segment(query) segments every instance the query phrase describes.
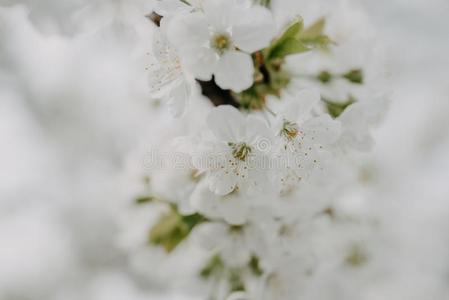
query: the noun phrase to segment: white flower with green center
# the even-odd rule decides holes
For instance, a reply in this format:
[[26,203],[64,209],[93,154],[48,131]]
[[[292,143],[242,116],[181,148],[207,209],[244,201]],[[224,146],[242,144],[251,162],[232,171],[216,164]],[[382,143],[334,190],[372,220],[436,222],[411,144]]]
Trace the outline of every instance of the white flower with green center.
[[169,39],[178,49],[183,63],[186,67],[198,80],[210,80],[214,74],[216,83],[223,89],[230,89],[236,92],[240,92],[250,87],[253,83],[254,68],[251,54],[268,46],[275,33],[275,26],[271,12],[262,6],[250,5],[248,1],[228,0],[207,0],[202,3],[202,10],[176,16],[171,19],[168,30]]
[[237,188],[241,191],[248,191],[248,188],[260,188],[266,185],[267,181],[263,163],[267,157],[265,151],[269,148],[260,148],[261,143],[270,145],[272,140],[272,133],[263,120],[253,116],[244,117],[237,109],[228,105],[216,107],[212,110],[207,118],[207,124],[214,137],[213,141],[207,141],[206,148],[200,155],[194,155],[194,167],[206,173],[206,177],[210,190],[218,195],[226,195],[232,192]]
[[281,193],[286,194],[293,188],[312,173],[321,162],[322,157],[321,153],[325,150],[325,147],[334,143],[340,137],[341,126],[339,121],[334,120],[327,114],[318,115],[311,110],[317,105],[320,100],[320,94],[312,90],[304,90],[298,93],[297,99],[291,100],[277,111],[274,128],[281,141],[279,156],[282,156],[286,162],[285,168],[279,169]]

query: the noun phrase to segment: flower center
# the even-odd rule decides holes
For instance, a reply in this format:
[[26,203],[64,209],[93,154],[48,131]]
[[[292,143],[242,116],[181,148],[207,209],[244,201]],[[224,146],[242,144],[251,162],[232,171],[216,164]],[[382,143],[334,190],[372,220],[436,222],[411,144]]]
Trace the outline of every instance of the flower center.
[[231,143],[231,142],[227,144],[231,147],[233,157],[242,161],[245,161],[247,157],[251,152],[252,150],[250,146],[249,146],[245,143]]
[[294,139],[298,134],[299,133],[299,129],[297,124],[296,123],[285,120],[283,126],[281,130],[281,135],[285,137],[290,140]]
[[224,33],[214,35],[211,42],[212,49],[213,48],[220,54],[222,54],[227,50],[231,48],[231,40],[228,34]]

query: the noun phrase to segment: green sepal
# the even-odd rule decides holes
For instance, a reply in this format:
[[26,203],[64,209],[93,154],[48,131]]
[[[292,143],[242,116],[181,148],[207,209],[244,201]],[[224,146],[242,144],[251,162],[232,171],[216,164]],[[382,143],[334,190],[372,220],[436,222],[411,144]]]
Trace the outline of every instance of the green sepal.
[[251,271],[254,275],[259,277],[260,276],[263,274],[263,270],[261,269],[259,259],[255,256],[253,255],[249,263],[249,267]]
[[328,71],[324,70],[320,72],[316,77],[321,83],[326,84],[330,82],[333,78],[333,75]]
[[353,69],[344,74],[343,77],[352,83],[357,84],[363,84],[364,80],[364,78],[363,71],[360,69]]
[[348,99],[344,101],[334,101],[323,98],[322,99],[322,100],[325,104],[328,112],[333,118],[337,118],[338,117],[351,105],[355,102],[356,102],[355,98],[350,95],[349,95]]

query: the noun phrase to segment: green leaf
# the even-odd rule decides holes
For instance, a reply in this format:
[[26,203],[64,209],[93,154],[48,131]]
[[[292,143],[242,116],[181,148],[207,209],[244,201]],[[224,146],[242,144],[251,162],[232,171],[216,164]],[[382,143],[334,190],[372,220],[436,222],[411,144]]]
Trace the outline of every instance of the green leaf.
[[276,46],[271,48],[271,50],[268,57],[269,60],[276,58],[283,58],[289,55],[303,53],[303,52],[307,52],[309,49],[300,41],[295,38],[290,37],[285,39],[280,43],[276,44]]
[[315,48],[319,48],[326,49],[332,42],[332,40],[328,37],[324,35],[320,36],[319,36],[312,38],[303,38],[302,37],[301,42],[305,45],[310,49]]
[[325,24],[326,26],[326,21],[324,17],[322,17],[315,22],[311,25],[299,33],[297,37],[303,44],[310,48],[326,48],[332,41],[328,36],[324,34]]
[[291,23],[279,38],[275,39],[267,50],[266,53],[267,60],[271,60],[277,58],[283,58],[288,55],[304,52],[309,50],[301,43],[298,37],[299,34],[303,28],[303,20],[299,18]]
[[263,84],[259,84],[261,85],[254,85],[248,89],[240,93],[238,93],[234,94],[235,97],[239,104],[240,104],[242,108],[250,110],[258,110],[262,109],[265,105],[265,93],[261,92],[260,93],[260,89],[265,87],[267,85]]
[[175,213],[171,211],[169,214],[162,216],[157,224],[151,229],[149,239],[152,244],[163,246],[166,251],[170,252],[187,236],[188,232],[188,228],[182,221],[181,217]]
[[158,222],[150,231],[149,238],[149,242],[155,245],[162,246],[168,252],[170,252],[178,246],[190,233],[193,228],[197,225],[205,221],[204,217],[198,214],[194,214],[186,216],[182,216],[172,207],[171,211],[166,214],[162,215]]
[[326,24],[326,21],[324,17],[322,17],[316,21],[311,25],[305,29],[300,33],[300,38],[303,39],[311,38],[316,37],[322,35]]
[[291,23],[284,32],[279,39],[277,39],[276,43],[281,43],[285,40],[289,38],[294,38],[298,37],[298,34],[302,31],[303,27],[303,22],[302,18],[298,18],[298,19]]

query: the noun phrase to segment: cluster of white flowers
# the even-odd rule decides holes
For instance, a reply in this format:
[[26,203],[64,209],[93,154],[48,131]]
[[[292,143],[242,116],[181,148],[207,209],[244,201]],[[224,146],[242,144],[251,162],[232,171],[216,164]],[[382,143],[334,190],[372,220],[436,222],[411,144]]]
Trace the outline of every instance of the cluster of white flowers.
[[[156,22],[149,74],[152,97],[163,100],[174,117],[169,124],[164,123],[166,136],[152,145],[159,153],[147,161],[145,194],[137,202],[166,207],[151,225],[149,240],[153,247],[162,247],[169,253],[189,253],[185,244],[201,247],[204,258],[195,270],[201,283],[195,291],[205,299],[297,299],[308,292],[307,285],[320,270],[322,261],[339,261],[350,266],[362,265],[368,257],[361,242],[368,223],[363,220],[355,222],[338,212],[336,202],[345,183],[356,173],[352,158],[371,144],[370,130],[379,119],[386,103],[367,60],[359,59],[345,65],[340,50],[344,47],[346,56],[367,46],[363,40],[355,50],[354,38],[347,47],[347,36],[327,33],[325,18],[308,19],[274,14],[283,8],[269,1],[231,0],[161,0],[154,10],[160,20]],[[183,158],[183,164],[177,165],[173,160]]]

